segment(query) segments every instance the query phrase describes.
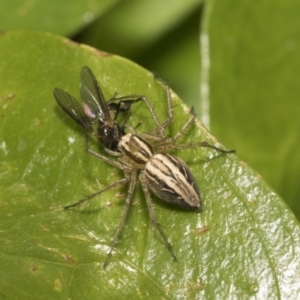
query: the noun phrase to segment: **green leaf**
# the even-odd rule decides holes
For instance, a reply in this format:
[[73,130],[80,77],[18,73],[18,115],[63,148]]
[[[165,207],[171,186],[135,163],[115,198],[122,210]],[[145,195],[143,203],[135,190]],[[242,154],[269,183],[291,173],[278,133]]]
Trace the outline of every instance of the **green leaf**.
[[[122,172],[85,153],[82,129],[62,111],[53,98],[52,92],[54,87],[61,87],[78,98],[79,73],[82,66],[87,65],[93,70],[107,99],[114,95],[144,94],[149,98],[160,120],[167,118],[165,92],[150,72],[125,59],[95,50],[49,34],[18,32],[12,32],[0,35],[0,181],[1,185],[0,198],[1,217],[0,222],[0,288],[2,297],[13,299],[116,299],[124,298],[133,299],[212,299],[251,298],[294,299],[299,297],[300,247],[300,232],[298,223],[280,198],[264,183],[262,179],[235,155],[221,155],[210,150],[201,148],[177,151],[177,155],[189,165],[201,189],[204,210],[199,214],[176,209],[153,197],[157,218],[168,236],[178,257],[178,262],[173,262],[156,231],[152,230],[144,197],[138,184],[126,223],[119,243],[107,269],[102,268],[111,239],[123,207],[126,188],[116,188],[92,200],[73,211],[63,211],[62,207],[122,177]],[[174,136],[189,117],[189,109],[183,105],[176,95],[172,93],[174,112],[174,121],[167,132]],[[147,131],[154,126],[145,106],[140,102],[132,108],[132,117],[129,121],[132,126],[142,123],[137,131]],[[181,142],[206,141],[216,144],[216,141],[198,120]],[[100,146],[97,151],[104,153]]]
[[74,1],[70,0],[58,1],[47,0],[31,1],[16,0],[14,1],[1,1],[0,6],[0,27],[2,31],[13,30],[34,30],[45,31],[54,33],[67,35],[74,34],[93,21],[102,14],[103,14],[119,1],[115,0],[95,0],[91,1],[81,0]]
[[209,102],[211,107],[210,114],[212,131],[230,145],[239,145],[239,155],[264,177],[288,203],[300,220],[300,207],[299,203],[300,191],[299,179],[300,175],[300,148],[299,130],[300,126],[299,111],[299,77],[300,73],[299,54],[297,46],[300,42],[298,17],[300,12],[300,6],[298,2],[292,0],[260,1],[255,5],[250,1],[241,1],[228,0],[220,2],[209,0],[204,21],[203,36],[208,37],[206,45],[201,45],[210,51],[206,53],[206,59],[210,61],[209,68],[204,71],[209,79],[207,88],[210,92]]
[[141,65],[158,74],[170,83],[172,87],[176,87],[176,92],[180,95],[184,97],[184,102],[189,104],[199,111],[200,104],[199,87],[200,60],[199,55],[199,24],[200,10],[203,0],[168,0],[162,1],[158,0],[146,1],[127,0],[119,3],[107,13],[84,29],[79,35],[75,37],[77,41],[105,51],[127,57],[137,62]]
[[120,1],[90,1],[80,0],[75,2],[70,0],[60,1],[43,0],[35,1],[24,1],[0,1],[0,27],[1,31],[16,30],[33,30],[44,31],[67,36],[78,42],[90,45],[108,52],[128,57],[143,66],[152,70],[170,82],[176,89],[178,94],[184,96],[185,102],[195,107],[196,111],[199,111],[199,45],[198,38],[200,7],[203,0],[166,0],[138,1],[134,0]]
[[103,48],[103,44],[105,49],[111,52],[115,52],[123,55],[127,57],[137,55],[144,51],[152,45],[162,39],[166,33],[180,25],[193,11],[198,9],[203,0],[188,0],[184,1],[176,0],[166,0],[163,2],[158,0],[148,1],[140,1],[130,0],[125,2],[121,1],[115,8],[101,18],[100,18],[85,30],[80,36],[81,40],[87,44],[92,45],[97,48]]

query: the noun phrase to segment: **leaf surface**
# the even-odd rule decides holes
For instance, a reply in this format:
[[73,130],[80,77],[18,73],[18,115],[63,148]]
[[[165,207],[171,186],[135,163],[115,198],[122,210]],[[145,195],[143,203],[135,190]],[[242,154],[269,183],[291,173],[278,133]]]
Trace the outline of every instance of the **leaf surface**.
[[[0,182],[1,186],[0,199],[1,218],[0,223],[0,280],[1,294],[10,299],[100,299],[151,299],[197,299],[267,298],[278,299],[299,297],[300,236],[299,225],[285,204],[263,181],[260,176],[234,155],[222,155],[207,149],[192,149],[177,151],[177,155],[189,165],[200,188],[205,209],[200,213],[182,211],[164,203],[153,196],[158,220],[173,246],[179,262],[172,261],[157,232],[152,230],[144,197],[138,184],[134,195],[134,199],[119,243],[107,269],[102,268],[110,242],[123,207],[126,188],[116,188],[92,200],[73,211],[63,211],[62,207],[122,177],[122,172],[85,153],[82,129],[62,111],[53,98],[53,87],[61,87],[77,98],[79,94],[79,74],[82,66],[87,65],[92,69],[107,99],[113,96],[117,91],[119,95],[140,94],[146,95],[162,121],[167,117],[165,91],[150,72],[125,59],[104,53],[53,35],[40,33],[12,32],[0,35]],[[137,131],[148,131],[155,126],[145,106],[141,102],[133,107],[129,125],[134,126],[142,122]],[[169,135],[175,135],[189,117],[189,110],[173,92],[174,121],[168,130]],[[207,141],[220,146],[198,120],[180,142]],[[94,142],[93,147],[103,154],[103,149]]]

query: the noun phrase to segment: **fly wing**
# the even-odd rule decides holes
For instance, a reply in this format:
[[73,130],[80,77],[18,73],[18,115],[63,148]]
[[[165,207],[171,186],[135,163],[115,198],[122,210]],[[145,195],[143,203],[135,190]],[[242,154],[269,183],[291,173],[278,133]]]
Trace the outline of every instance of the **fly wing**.
[[84,109],[88,111],[91,116],[97,117],[104,123],[108,121],[111,122],[111,117],[109,112],[108,107],[103,94],[95,77],[91,70],[87,66],[83,66],[81,70],[80,86],[80,90],[81,98],[83,103]]
[[94,130],[91,124],[92,122],[93,124],[93,119],[87,116],[83,108],[76,99],[67,92],[59,88],[55,88],[53,92],[55,98],[57,102],[66,113],[87,131],[92,134],[94,134]]

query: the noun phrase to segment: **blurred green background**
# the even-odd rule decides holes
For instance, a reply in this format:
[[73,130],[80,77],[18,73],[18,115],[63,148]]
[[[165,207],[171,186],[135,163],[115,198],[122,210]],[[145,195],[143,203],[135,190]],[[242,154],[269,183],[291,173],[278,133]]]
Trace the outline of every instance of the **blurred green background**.
[[80,43],[84,43],[105,51],[127,57],[162,77],[187,104],[195,107],[205,125],[210,128],[213,134],[229,148],[236,149],[239,157],[260,173],[275,191],[279,193],[300,220],[300,207],[299,203],[300,191],[300,157],[299,140],[300,134],[299,101],[300,87],[299,82],[300,64],[300,2],[293,0],[260,1],[254,4],[252,0],[238,1],[230,0],[222,1],[178,0],[152,1],[130,0],[124,1],[108,0],[54,1],[50,0],[30,1],[2,1],[0,5],[0,30],[5,31],[18,29],[46,31],[65,36]]

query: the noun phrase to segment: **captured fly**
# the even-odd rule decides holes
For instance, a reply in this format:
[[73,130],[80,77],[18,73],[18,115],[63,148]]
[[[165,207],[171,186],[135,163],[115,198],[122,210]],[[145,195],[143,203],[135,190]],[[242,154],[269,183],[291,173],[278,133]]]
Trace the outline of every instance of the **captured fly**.
[[100,141],[101,141],[106,151],[112,154],[119,151],[118,146],[119,141],[124,134],[125,136],[125,123],[120,126],[116,121],[119,113],[129,112],[132,103],[140,100],[140,96],[126,96],[124,101],[122,101],[122,97],[116,98],[117,102],[113,102],[114,98],[106,103],[104,96],[96,79],[89,67],[83,66],[81,70],[80,79],[80,93],[82,104],[81,104],[71,95],[67,92],[59,88],[54,88],[54,96],[57,102],[66,113],[89,133],[96,137]]

